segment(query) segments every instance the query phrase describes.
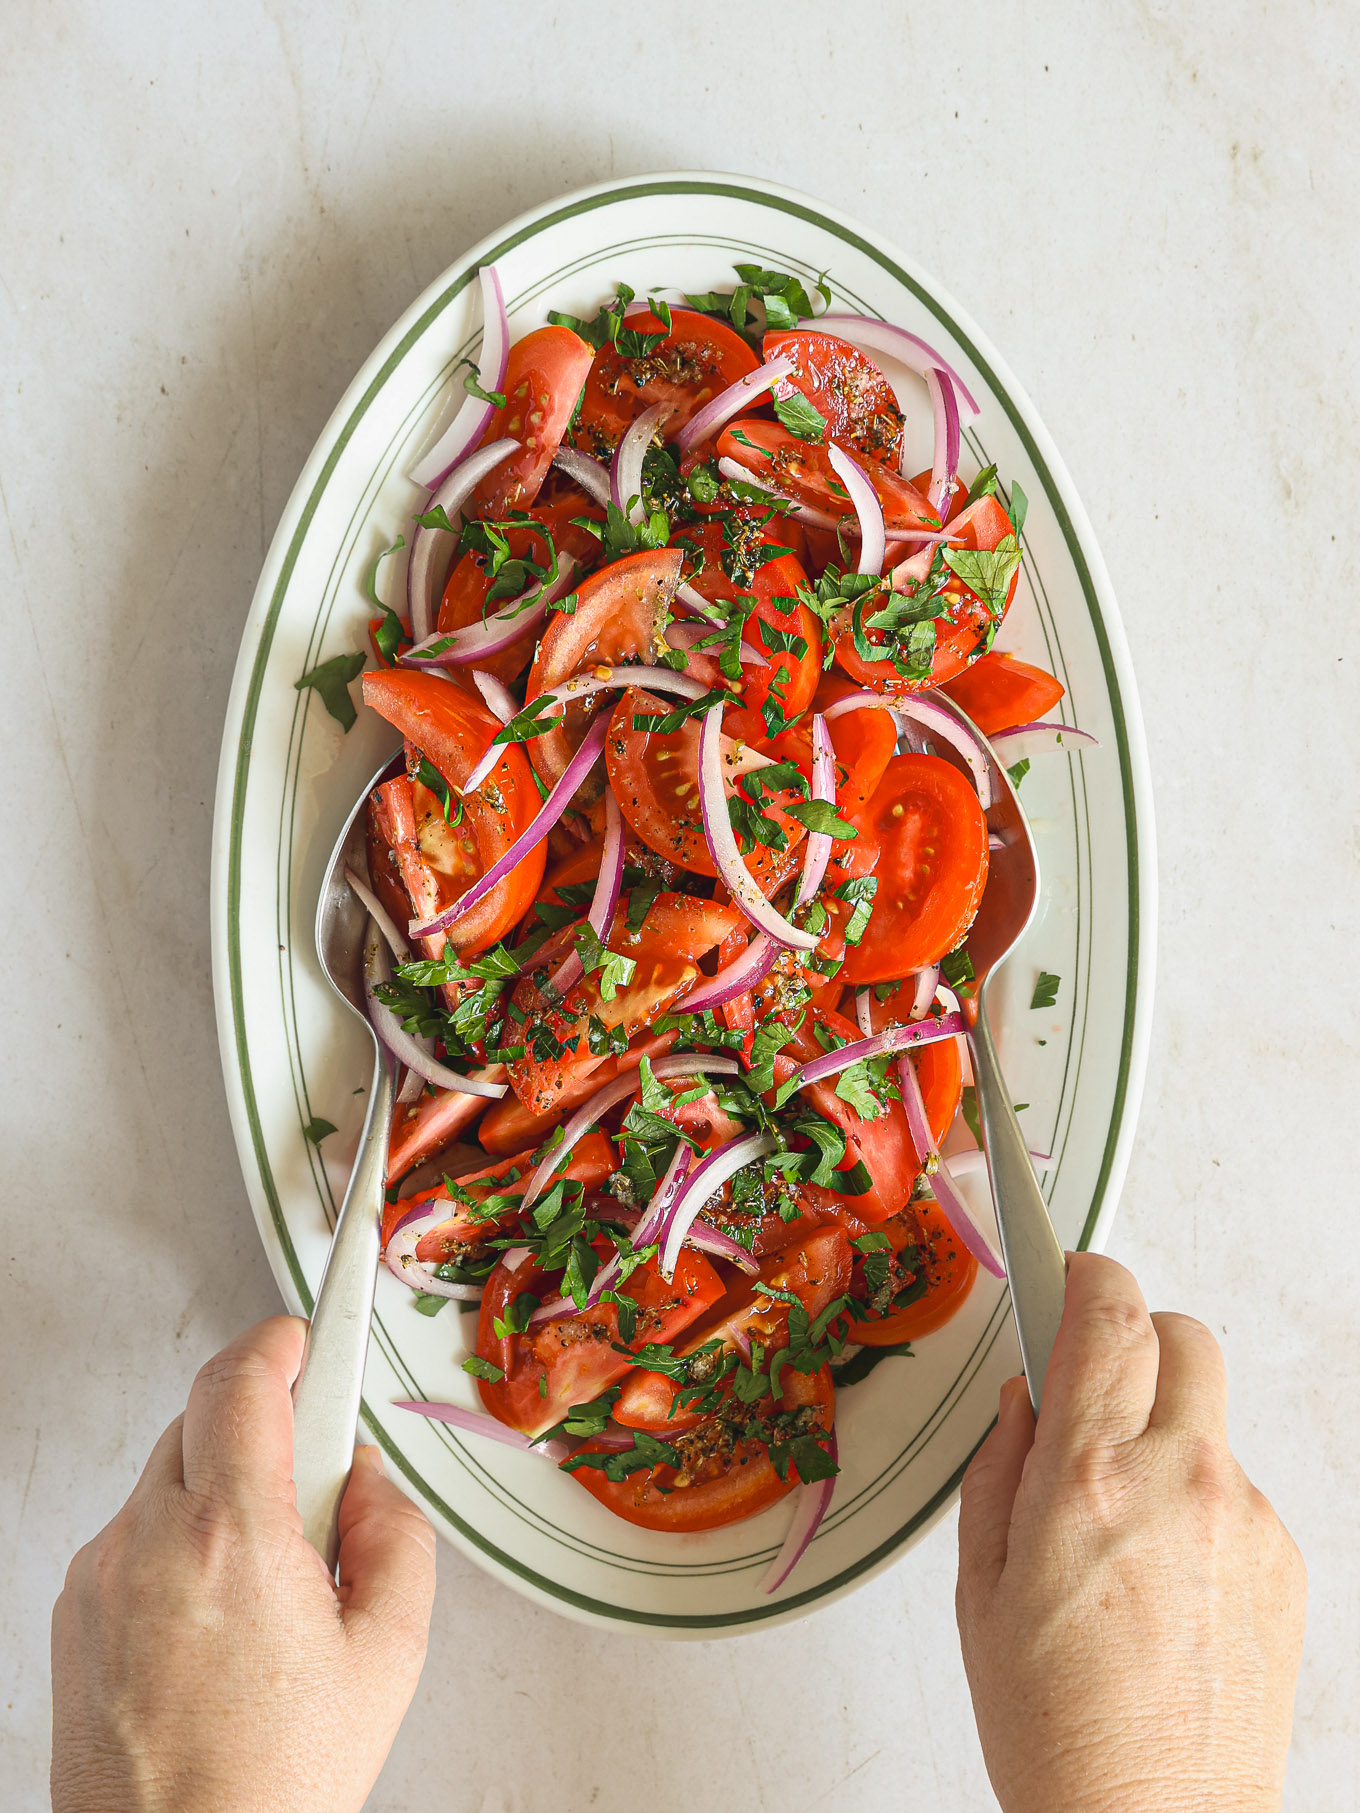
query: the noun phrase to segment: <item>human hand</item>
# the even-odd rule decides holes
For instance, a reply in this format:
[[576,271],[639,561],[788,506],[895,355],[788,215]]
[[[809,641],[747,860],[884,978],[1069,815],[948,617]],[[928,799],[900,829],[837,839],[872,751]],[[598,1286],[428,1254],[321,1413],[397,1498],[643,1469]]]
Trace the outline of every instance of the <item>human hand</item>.
[[1280,1805],[1304,1623],[1306,1576],[1299,1552],[1264,1497],[1250,1484],[1228,1448],[1225,1423],[1226,1381],[1221,1351],[1204,1325],[1177,1314],[1149,1315],[1135,1280],[1122,1266],[1093,1254],[1071,1254],[1064,1315],[1048,1371],[1037,1431],[1022,1378],[1003,1386],[999,1419],[962,1481],[957,1607],[963,1654],[988,1773],[1004,1813],[1254,1813]]
[[182,1415],[163,1433],[125,1507],[73,1560],[53,1615],[53,1813],[295,1813],[361,1809],[414,1693],[424,1658],[434,1590],[434,1534],[420,1511],[383,1475],[378,1449],[361,1447],[341,1508],[338,1588],[303,1535],[292,1482],[292,1386],[301,1360],[306,1324],[280,1316],[241,1335],[199,1371]]

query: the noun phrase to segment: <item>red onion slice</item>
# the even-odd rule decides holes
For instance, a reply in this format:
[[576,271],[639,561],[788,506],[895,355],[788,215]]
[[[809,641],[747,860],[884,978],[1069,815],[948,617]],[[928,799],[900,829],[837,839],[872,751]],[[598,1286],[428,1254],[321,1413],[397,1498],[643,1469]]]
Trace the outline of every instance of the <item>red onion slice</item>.
[[541,1455],[557,1463],[569,1457],[572,1445],[560,1440],[531,1442],[528,1436],[500,1422],[494,1417],[452,1404],[419,1400],[393,1400],[394,1407],[446,1423],[462,1432],[477,1435],[525,1453]]
[[[454,538],[449,531],[416,525],[411,543],[407,571],[407,597],[413,644],[419,645],[429,637],[435,620],[434,593],[438,564]],[[441,484],[421,515],[441,506],[451,523],[455,523],[469,497],[485,476],[520,447],[520,442],[504,437],[467,456]]]
[[[762,1589],[767,1595],[775,1592],[787,1579],[810,1545],[830,1505],[836,1482],[836,1476],[825,1479],[800,1484],[794,1497],[794,1516],[785,1540],[766,1577]],[[838,1462],[838,1444],[834,1425],[829,1433],[827,1450],[833,1462]]]
[[[711,623],[699,622],[688,619],[678,619],[668,623],[665,632],[665,640],[671,648],[690,653],[712,627]],[[738,641],[738,661],[744,665],[765,665],[765,658],[760,652],[744,641]]]
[[877,1057],[886,1053],[896,1053],[964,1034],[967,1029],[961,1013],[949,1013],[936,1020],[914,1023],[897,1023],[870,1037],[849,1043],[809,1061],[794,1073],[798,1088],[823,1081],[862,1060]]
[[441,1198],[411,1210],[391,1233],[384,1252],[384,1262],[395,1277],[414,1290],[452,1300],[480,1302],[484,1286],[460,1284],[438,1278],[434,1264],[420,1261],[415,1254],[420,1237],[438,1222],[445,1208],[454,1206],[446,1199]]
[[729,1141],[711,1151],[690,1175],[676,1200],[662,1233],[658,1270],[666,1280],[672,1278],[684,1243],[695,1220],[705,1205],[730,1178],[746,1166],[776,1149],[775,1139],[767,1134],[753,1134]]
[[786,357],[775,357],[736,381],[698,410],[678,432],[675,442],[677,453],[683,457],[701,441],[713,434],[752,402],[794,371],[794,362]]
[[861,575],[881,576],[886,549],[886,533],[881,503],[862,467],[843,449],[831,442],[827,450],[830,463],[845,487],[859,523],[861,550],[857,571]]
[[789,493],[781,491],[756,475],[744,465],[725,455],[718,462],[719,473],[724,477],[765,492],[788,503],[791,507],[787,513],[804,524],[833,532],[839,528],[843,519],[800,502]]
[[401,664],[436,672],[447,666],[464,666],[493,656],[525,639],[539,628],[550,604],[562,598],[574,585],[578,565],[570,553],[559,554],[557,578],[543,588],[534,585],[483,620],[449,632],[428,636],[401,655]]
[[606,505],[613,499],[609,471],[598,462],[577,449],[561,446],[553,457],[553,463],[597,504]]
[[869,987],[865,986],[857,990],[855,998],[855,1019],[861,1033],[865,1038],[873,1037],[873,1029],[871,1019],[871,995]]
[[[587,919],[599,940],[606,941],[620,896],[624,859],[623,820],[612,790],[607,788],[604,795],[606,822],[600,871]],[[572,948],[548,979],[544,991],[563,998],[585,973],[580,953]]]
[[[429,490],[441,485],[461,459],[476,445],[490,423],[495,407],[467,392],[451,423],[431,449],[421,457],[410,473],[414,482]],[[483,323],[482,346],[477,375],[479,387],[489,393],[501,393],[505,382],[509,349],[508,319],[498,272],[494,266],[484,266],[479,270]]]
[[[533,820],[494,865],[457,900],[432,919],[424,923],[413,921],[408,929],[412,938],[426,937],[445,930],[477,905],[541,842],[566,809],[602,753],[609,720],[601,717],[591,724],[582,743]],[[498,760],[503,746],[493,745]],[[464,793],[473,790],[471,780],[463,789]]]
[[786,946],[766,933],[760,931],[742,951],[711,978],[704,979],[678,1006],[684,1013],[698,1013],[721,1006],[758,985],[770,971]]
[[700,737],[699,790],[705,839],[714,865],[735,903],[755,926],[785,945],[806,951],[816,948],[820,935],[800,930],[778,912],[765,897],[745,865],[733,832],[723,783],[722,720],[723,704],[718,702],[703,715]]
[[[549,1149],[530,1176],[522,1200],[522,1210],[528,1209],[553,1175],[564,1157],[603,1114],[633,1093],[638,1088],[638,1069],[631,1066],[626,1072],[612,1078],[591,1096],[562,1126],[562,1139]],[[735,1058],[691,1053],[662,1057],[651,1061],[653,1074],[660,1079],[686,1075],[729,1075],[737,1073],[740,1067]]]
[[[812,781],[811,800],[835,805],[835,759],[825,715],[814,712],[811,719]],[[805,859],[795,904],[795,910],[805,907],[812,901],[821,885],[831,855],[833,840],[829,833],[809,832],[806,839]]]
[[368,1018],[379,1041],[408,1069],[434,1085],[463,1094],[498,1099],[505,1095],[507,1086],[459,1073],[436,1061],[429,1042],[417,1039],[406,1032],[396,1014],[376,997],[375,986],[391,980],[391,970],[385,945],[381,943],[375,927],[370,930],[364,952],[364,994]]
[[903,1055],[897,1065],[904,1109],[913,1143],[924,1164],[925,1175],[941,1209],[956,1235],[987,1272],[999,1278],[1005,1278],[1004,1265],[983,1230],[979,1228],[955,1183],[934,1139],[918,1078],[909,1058]]
[[941,968],[939,964],[928,966],[917,973],[917,983],[915,995],[908,1018],[913,1022],[923,1019],[928,1012],[933,1003],[940,984]]
[[504,683],[495,676],[482,670],[473,668],[470,675],[489,710],[503,724],[516,714],[518,706]]
[[611,501],[627,515],[629,522],[636,526],[642,522],[645,513],[642,499],[643,481],[643,464],[646,451],[659,424],[674,412],[671,404],[659,403],[651,406],[635,418],[615,448],[610,477]]
[[[943,522],[958,466],[960,441],[958,407],[949,373],[933,366],[925,376],[932,403],[935,434],[931,481],[927,496],[932,507]],[[907,475],[905,443],[903,473]]]
[[1079,749],[1099,747],[1099,739],[1090,733],[1055,721],[1035,721],[996,734],[990,740],[992,748],[1002,765],[1008,767],[1020,759],[1055,752],[1071,753]]
[[410,955],[409,944],[367,882],[347,865],[344,872],[347,882],[367,911],[386,941],[393,955],[399,963],[408,961]]
[[829,721],[854,710],[881,709],[891,711],[899,724],[904,717],[923,727],[930,734],[948,743],[962,755],[973,779],[981,807],[985,812],[992,803],[992,786],[989,767],[989,750],[985,739],[967,730],[950,712],[924,694],[883,694],[866,689],[845,696],[828,706],[826,716]]
[[886,355],[924,378],[929,369],[938,368],[948,375],[974,416],[980,413],[973,395],[955,368],[924,340],[906,330],[873,318],[854,314],[827,313],[816,321],[817,331],[847,340],[854,345]]

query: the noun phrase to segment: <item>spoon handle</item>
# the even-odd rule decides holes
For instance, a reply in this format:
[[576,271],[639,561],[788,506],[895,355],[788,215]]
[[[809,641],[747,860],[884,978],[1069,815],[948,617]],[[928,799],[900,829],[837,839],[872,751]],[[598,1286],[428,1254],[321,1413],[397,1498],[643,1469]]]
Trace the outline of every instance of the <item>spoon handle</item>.
[[1066,1259],[1053,1228],[1004,1079],[983,1002],[981,998],[969,1039],[981,1128],[1025,1375],[1036,1416],[1040,1409],[1045,1373],[1063,1311],[1066,1277]]
[[379,1053],[357,1156],[336,1225],[310,1324],[302,1368],[294,1388],[294,1482],[305,1535],[333,1573],[337,1560],[339,1507],[350,1474],[369,1337],[379,1254],[389,1127],[393,1101],[393,1069]]

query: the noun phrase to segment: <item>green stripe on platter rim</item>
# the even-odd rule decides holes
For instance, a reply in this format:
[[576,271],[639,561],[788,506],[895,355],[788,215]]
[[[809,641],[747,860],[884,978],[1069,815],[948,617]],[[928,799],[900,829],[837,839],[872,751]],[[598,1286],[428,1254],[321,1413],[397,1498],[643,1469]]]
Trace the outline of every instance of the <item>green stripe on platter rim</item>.
[[[708,1578],[755,1567],[773,1557],[773,1546],[717,1564],[651,1560],[646,1564],[566,1532],[516,1498],[482,1457],[483,1447],[436,1423],[431,1430],[446,1452],[496,1502],[502,1512],[587,1561],[600,1562],[616,1570],[660,1578],[701,1575]],[[475,347],[476,334],[466,337],[443,370],[408,408],[360,491],[348,525],[332,553],[330,575],[321,592],[303,664],[310,662],[323,642],[338,597],[337,576],[346,567],[373,500],[380,495],[418,418],[423,418],[447,376]],[[918,1430],[892,1460],[850,1500],[840,1498],[827,1521],[827,1530],[842,1527],[881,1494],[928,1444],[972,1359],[971,1354]],[[615,242],[539,278],[531,288],[510,298],[511,313],[560,285],[566,275],[590,266],[609,265],[629,253],[694,242],[694,235],[663,234]],[[288,904],[291,898],[292,820],[286,809],[280,820],[278,880],[286,863],[289,884],[278,891],[280,969],[281,988],[292,1003],[292,941]],[[417,1381],[401,1356],[401,1345],[375,1313],[376,1344],[398,1378],[403,1394],[417,1401],[438,1395]],[[1031,552],[1025,577],[1045,639],[1067,673],[1042,577]],[[301,1128],[312,1114],[295,1014],[285,1020]],[[715,235],[702,235],[703,245],[766,255],[773,265],[816,273],[783,249]],[[288,799],[295,803],[307,719],[304,701],[294,700],[287,764],[294,782]],[[320,1201],[334,1219],[335,1205],[328,1178],[315,1149],[303,1143]],[[1069,1065],[1075,1021],[1070,1026],[1056,1120],[1061,1125],[1069,1075],[1073,1082],[1073,1099],[1067,1110],[1069,1127],[1075,1114],[1075,1074]],[[1082,916],[1079,886],[1076,913],[1074,962],[1062,973],[1080,974],[1083,934],[1089,944],[1089,914]],[[840,285],[839,296],[863,311],[870,306],[852,291]],[[990,463],[987,450],[970,430],[968,435],[981,466]],[[1076,830],[1074,762],[1068,757],[1069,786],[1073,788],[1073,826]],[[1049,1194],[1062,1174],[1060,1162],[1049,1171]],[[1043,1143],[1059,1149],[1056,1135]]]
[[[1083,591],[1104,672],[1119,756],[1127,844],[1129,909],[1124,1022],[1109,1132],[1080,1245],[1086,1246],[1097,1223],[1115,1159],[1132,1073],[1139,951],[1139,850],[1129,738],[1120,685],[1092,576],[1069,513],[1045,459],[1014,402],[975,345],[934,297],[893,259],[849,227],[797,199],[735,182],[684,177],[629,184],[571,199],[558,208],[530,219],[481,256],[493,260],[555,225],[612,203],[651,195],[706,194],[740,200],[800,218],[854,247],[915,296],[965,349],[1009,419],[1044,487]],[[474,269],[470,263],[416,319],[387,357],[336,434],[291,537],[261,630],[246,692],[232,785],[227,877],[227,951],[233,1039],[251,1139],[271,1217],[299,1299],[310,1309],[311,1297],[286,1226],[264,1143],[251,1076],[242,992],[240,928],[242,833],[252,738],[274,633],[302,544],[319,501],[357,425],[411,346],[466,286]],[[714,1629],[772,1619],[837,1592],[882,1563],[947,1502],[962,1475],[962,1468],[903,1526],[868,1555],[830,1579],[768,1607],[709,1614],[654,1613],[610,1604],[552,1582],[499,1550],[453,1512],[416,1473],[365,1406],[365,1416],[386,1452],[412,1484],[464,1539],[547,1596],[606,1619],[680,1629]]]

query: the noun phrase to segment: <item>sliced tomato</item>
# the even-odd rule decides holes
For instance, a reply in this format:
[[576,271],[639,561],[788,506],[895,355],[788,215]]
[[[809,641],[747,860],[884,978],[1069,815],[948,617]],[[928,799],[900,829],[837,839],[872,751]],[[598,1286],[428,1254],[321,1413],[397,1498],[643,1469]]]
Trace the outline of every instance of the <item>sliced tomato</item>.
[[[720,1413],[679,1434],[671,1443],[680,1465],[663,1464],[615,1482],[599,1467],[579,1466],[573,1472],[577,1481],[611,1512],[636,1526],[675,1533],[691,1533],[720,1528],[756,1515],[782,1499],[799,1482],[796,1465],[789,1466],[786,1478],[780,1479],[764,1442],[737,1434],[752,1420],[746,1409],[728,1425]],[[806,1429],[830,1429],[834,1416],[834,1390],[828,1366],[810,1376],[783,1369],[779,1410],[785,1417],[805,1412]],[[603,1444],[588,1441],[578,1453],[605,1453]]]
[[[840,668],[863,685],[885,692],[910,692],[945,684],[988,651],[992,639],[1013,599],[1019,573],[1011,577],[1001,615],[994,620],[986,603],[955,575],[945,589],[946,611],[936,622],[936,642],[929,674],[915,679],[898,674],[888,658],[865,660],[856,649],[850,622],[837,631],[834,656]],[[1014,532],[1009,519],[994,495],[977,499],[948,524],[960,548],[988,551]],[[870,645],[883,642],[883,631],[865,630]]]
[[[549,543],[538,529],[546,529],[558,558],[569,553],[583,568],[595,565],[599,557],[600,543],[586,531],[573,525],[571,518],[584,515],[602,521],[605,512],[582,492],[571,486],[556,489],[550,502],[539,501],[528,514],[532,521],[505,531],[512,558],[532,561],[546,567],[549,562]],[[503,608],[510,600],[500,597],[493,606],[487,600],[495,582],[482,555],[469,550],[451,568],[443,594],[436,627],[442,635],[483,622],[490,611]],[[519,641],[497,653],[481,657],[476,666],[507,683],[529,665],[535,645],[533,617],[526,612],[526,633]],[[470,686],[467,667],[446,670],[452,677]]]
[[494,408],[480,444],[486,445],[506,437],[520,442],[522,447],[489,473],[473,494],[472,507],[482,518],[503,518],[508,508],[526,508],[533,503],[565,432],[594,356],[590,345],[565,327],[550,325],[530,332],[511,347],[504,388],[505,405]]
[[[502,1422],[533,1437],[561,1421],[571,1406],[592,1401],[629,1371],[628,1346],[621,1354],[617,1307],[606,1303],[564,1319],[503,1337],[496,1334],[494,1324],[526,1292],[542,1301],[557,1293],[555,1280],[547,1278],[530,1253],[507,1265],[513,1251],[492,1270],[484,1290],[478,1324],[477,1352],[505,1375],[499,1380],[478,1381],[484,1407]],[[638,1306],[632,1352],[649,1342],[670,1343],[722,1296],[724,1286],[711,1265],[699,1253],[684,1251],[669,1283],[649,1263],[632,1273],[626,1289]],[[601,1242],[601,1256],[613,1249]]]
[[[718,440],[718,454],[743,464],[757,480],[837,518],[854,514],[844,485],[836,474],[825,445],[802,441],[781,425],[756,418],[744,418],[724,429]],[[938,528],[938,521],[926,497],[896,471],[866,455],[857,459],[879,498],[888,535]]]
[[[445,1183],[384,1206],[382,1241],[384,1248],[398,1225],[416,1208],[450,1204],[449,1218],[422,1234],[415,1251],[420,1261],[438,1264],[457,1257],[468,1258],[473,1248],[482,1248],[487,1238],[518,1219],[518,1202],[537,1163],[538,1152],[532,1148],[453,1178],[458,1190],[479,1204],[494,1194],[515,1199],[491,1218],[476,1213],[472,1203],[453,1200]],[[564,1168],[556,1175],[583,1182],[588,1189],[601,1183],[617,1168],[613,1144],[598,1130],[590,1130],[576,1143]]]
[[813,404],[826,421],[830,440],[896,468],[900,453],[904,419],[892,387],[877,365],[867,355],[835,335],[800,329],[767,332],[761,345],[765,361],[782,357],[792,360],[795,369],[788,382]]
[[858,1344],[870,1346],[889,1346],[911,1341],[943,1325],[957,1312],[971,1289],[978,1270],[977,1261],[957,1238],[936,1202],[923,1199],[912,1204],[882,1227],[894,1245],[893,1295],[908,1294],[913,1299],[878,1316],[846,1322],[841,1331]]
[[576,926],[564,927],[536,955],[533,971],[516,985],[505,1034],[526,1047],[525,1055],[510,1062],[510,1080],[520,1101],[533,1114],[558,1113],[570,1085],[598,1071],[605,1058],[588,1050],[588,1024],[593,1019],[606,1030],[622,1028],[630,1039],[687,991],[699,976],[698,961],[723,941],[743,920],[735,906],[675,893],[659,893],[652,902],[639,932],[629,932],[626,921],[627,895],[623,898],[606,942],[609,949],[632,960],[635,970],[609,1001],[602,997],[599,972],[588,974],[559,1002],[549,1003],[536,982],[571,950]]
[[[403,867],[403,879],[420,883],[421,901],[411,895],[415,911],[441,910],[462,896],[506,851],[531,822],[541,801],[521,748],[511,744],[478,790],[461,798],[462,818],[456,826],[449,822],[437,797],[417,782],[412,789],[419,854],[429,874],[422,878],[413,863]],[[364,673],[364,700],[426,755],[451,789],[459,790],[498,728],[497,721],[479,701],[434,676],[403,669]],[[445,934],[459,952],[473,954],[495,943],[522,917],[535,895],[543,874],[544,854],[541,845],[532,851],[475,907]]]
[[985,735],[992,736],[1009,729],[1040,720],[1065,696],[1065,688],[1053,675],[993,649],[945,684],[944,689]]
[[863,814],[869,831],[881,848],[875,871],[879,883],[869,924],[859,944],[848,951],[842,980],[851,983],[895,980],[938,961],[961,943],[979,907],[988,874],[988,835],[986,821],[971,783],[950,763],[931,755],[895,756]]
[[[599,570],[581,585],[574,614],[554,613],[540,641],[527,684],[526,702],[584,670],[630,662],[653,664],[667,647],[663,633],[668,608],[680,579],[682,558],[678,550],[668,548],[632,554]],[[596,711],[613,705],[614,694],[605,693],[568,706],[559,726],[532,740],[529,746],[534,766],[550,785],[561,777]]]
[[639,1034],[624,1053],[606,1058],[596,1069],[579,1073],[568,1080],[553,1109],[543,1114],[532,1114],[511,1091],[490,1106],[478,1127],[478,1138],[486,1152],[500,1157],[543,1142],[564,1117],[585,1102],[594,1092],[625,1071],[638,1066],[643,1055],[653,1060],[669,1051],[679,1036],[674,1031],[659,1035]]
[[[445,1089],[423,1092],[414,1103],[395,1107],[389,1141],[388,1186],[392,1187],[417,1166],[436,1156],[468,1130],[487,1109],[487,1098]],[[472,1073],[489,1082],[505,1082],[506,1065],[498,1063],[480,1068]]]
[[[660,733],[636,728],[635,718],[664,715],[674,703],[640,689],[625,691],[616,705],[605,744],[606,771],[622,815],[637,837],[665,860],[687,870],[712,877],[717,873],[704,833],[699,797],[699,767],[700,719],[691,716],[673,733]],[[802,797],[794,790],[785,790],[764,796],[766,812],[785,841],[780,849],[757,843],[745,857],[749,872],[766,893],[772,892],[789,856],[805,835],[804,827],[781,808]]]
[[773,689],[783,717],[791,721],[804,712],[813,697],[821,670],[822,640],[819,620],[798,599],[799,588],[807,583],[806,571],[792,552],[769,559],[762,557],[770,547],[788,547],[787,521],[765,519],[765,511],[727,511],[721,519],[688,523],[677,528],[671,543],[682,550],[692,571],[687,583],[707,600],[727,604],[739,597],[754,598],[755,603],[742,628],[742,643],[763,660],[744,664],[736,694],[740,710],[731,714],[730,734],[753,742],[768,734],[762,708]]
[[659,402],[671,408],[662,432],[671,439],[697,410],[740,378],[756,370],[760,361],[748,344],[726,323],[686,309],[673,309],[669,334],[664,323],[645,310],[629,315],[625,328],[631,334],[664,336],[660,344],[638,357],[621,351],[617,344],[607,342],[596,356],[587,379],[581,412],[574,433],[575,443],[596,458],[607,458],[630,423],[645,409]]
[[[890,711],[868,706],[830,720],[828,728],[836,760],[837,804],[841,813],[861,807],[875,791],[896,749],[897,733]],[[768,743],[769,752],[783,759],[792,759],[811,777],[811,714]],[[825,713],[828,707],[860,688],[840,674],[831,673],[821,676],[812,704],[813,711]]]
[[[787,1344],[789,1305],[781,1297],[762,1294],[754,1282],[744,1279],[730,1290],[675,1348],[675,1358],[686,1360],[715,1341],[719,1344],[685,1383],[698,1383],[715,1372],[722,1356],[741,1350],[742,1339],[761,1342],[769,1353]],[[784,1248],[765,1260],[760,1269],[761,1281],[796,1298],[813,1321],[851,1286],[853,1255],[845,1232],[838,1226],[791,1231]],[[613,1412],[616,1423],[657,1433],[694,1427],[703,1415],[690,1404],[676,1403],[682,1383],[656,1371],[636,1367],[628,1374]]]

